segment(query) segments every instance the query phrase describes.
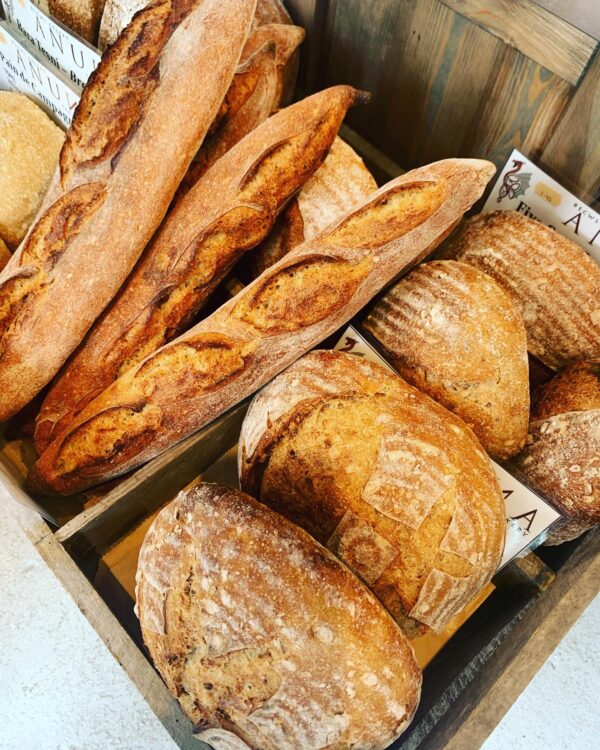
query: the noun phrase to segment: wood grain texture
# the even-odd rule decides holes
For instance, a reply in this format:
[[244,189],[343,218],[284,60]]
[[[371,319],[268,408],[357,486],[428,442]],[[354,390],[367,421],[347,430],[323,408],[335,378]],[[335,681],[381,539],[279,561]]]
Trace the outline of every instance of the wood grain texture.
[[579,87],[572,97],[557,127],[543,150],[541,157],[541,166],[551,172],[557,179],[587,202],[596,205],[600,202],[600,48],[596,53]]
[[576,84],[585,69],[596,46],[596,42],[594,38],[529,0],[441,0],[444,4],[498,37],[509,46],[514,48],[571,84]]

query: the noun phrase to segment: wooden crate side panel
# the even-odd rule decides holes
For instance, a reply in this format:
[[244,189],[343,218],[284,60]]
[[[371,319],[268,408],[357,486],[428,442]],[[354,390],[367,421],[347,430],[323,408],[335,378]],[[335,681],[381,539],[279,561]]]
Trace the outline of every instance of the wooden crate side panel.
[[543,150],[541,157],[541,166],[549,171],[568,188],[598,209],[600,205],[600,48],[596,53],[580,85],[568,105],[557,127]]

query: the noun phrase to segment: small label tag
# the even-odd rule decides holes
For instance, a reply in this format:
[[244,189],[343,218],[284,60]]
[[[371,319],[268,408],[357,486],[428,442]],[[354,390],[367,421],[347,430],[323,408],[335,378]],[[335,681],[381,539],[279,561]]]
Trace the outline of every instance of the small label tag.
[[64,127],[69,126],[79,99],[79,93],[66,81],[61,73],[50,66],[29,49],[17,31],[5,22],[0,22],[0,67],[2,80],[7,87],[30,96],[47,112]]
[[53,66],[62,71],[77,88],[81,90],[100,61],[100,55],[98,51],[58,21],[48,16],[30,0],[1,0],[8,20],[26,39],[31,48],[45,57]]
[[[509,473],[504,468],[492,461],[493,466],[499,481],[505,500],[507,526],[504,552],[498,570],[505,566],[509,561],[542,543],[549,528],[561,516],[556,510]],[[395,373],[394,369],[362,336],[351,324],[344,332],[333,349],[363,357],[370,361],[383,366]]]
[[531,218],[537,219],[554,229],[564,236],[580,245],[596,262],[600,263],[600,215],[591,209],[575,196],[546,174],[515,148],[498,178],[483,208],[483,212],[498,210],[515,210]]

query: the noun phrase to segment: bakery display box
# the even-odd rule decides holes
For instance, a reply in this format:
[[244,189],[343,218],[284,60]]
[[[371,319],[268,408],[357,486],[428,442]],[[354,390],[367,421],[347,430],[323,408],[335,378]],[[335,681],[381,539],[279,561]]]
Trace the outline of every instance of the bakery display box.
[[[600,53],[597,39],[530,0],[511,3],[511,13],[503,12],[505,1],[457,2],[450,0],[374,1],[294,0],[285,3],[296,21],[307,29],[298,89],[306,94],[336,83],[346,82],[374,93],[371,105],[351,111],[341,135],[361,154],[380,184],[413,166],[454,155],[486,157],[501,167],[516,146],[594,208],[598,208],[600,178]],[[248,401],[235,407],[202,430],[118,482],[72,499],[35,498],[51,522],[23,505],[31,504],[22,483],[34,453],[29,440],[3,437],[0,449],[0,490],[23,504],[5,501],[5,511],[16,514],[21,526],[181,748],[201,748],[190,724],[147,657],[133,609],[133,588],[137,556],[145,532],[159,509],[194,479],[235,482],[235,448]],[[478,748],[597,592],[600,579],[600,529],[596,529],[560,547],[542,548],[509,564],[440,637],[428,635],[414,642],[418,658],[425,667],[421,703],[410,727],[391,748]]]

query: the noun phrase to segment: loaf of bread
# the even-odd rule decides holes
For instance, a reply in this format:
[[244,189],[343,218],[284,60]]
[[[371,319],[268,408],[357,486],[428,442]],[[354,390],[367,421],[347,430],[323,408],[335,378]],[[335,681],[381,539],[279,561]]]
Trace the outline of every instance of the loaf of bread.
[[222,727],[242,739],[252,750],[341,750],[386,748],[409,724],[419,699],[421,676],[411,648],[399,628],[362,584],[326,550],[298,528],[239,491],[214,485],[202,484],[182,493],[162,510],[148,532],[141,548],[137,572],[136,605],[144,639],[156,667],[194,726],[200,740],[210,727]]
[[573,539],[600,522],[600,359],[572,364],[537,392],[526,447],[513,463],[522,473],[526,481],[550,501],[563,516],[545,543],[553,545]]
[[471,431],[459,418],[379,365],[336,351],[314,351],[297,361],[256,396],[245,419],[239,443],[240,487],[302,527],[328,548],[364,580],[409,636],[430,628],[438,632],[490,581],[501,559],[504,546],[505,518],[503,496],[491,463]]
[[99,28],[106,0],[47,0],[49,13],[93,45],[97,44]]
[[495,168],[488,161],[449,159],[411,171],[389,183],[313,240],[303,243],[217,311],[125,373],[81,411],[70,427],[48,446],[30,475],[30,487],[35,491],[70,493],[97,484],[142,464],[200,428],[255,391],[346,322],[382,288],[410,264],[418,262],[479,197]]
[[515,454],[524,446],[529,418],[529,386],[527,345],[524,325],[516,304],[490,277],[473,267],[454,261],[433,261],[419,266],[383,294],[371,308],[363,326],[378,342],[390,362],[403,378],[460,416],[472,429],[486,451],[498,460],[504,460]]
[[0,91],[0,239],[12,248],[16,248],[22,240],[39,209],[57,164],[61,147],[64,141],[64,133],[43,111],[39,106],[22,93]]
[[577,245],[543,224],[514,211],[497,211],[479,215],[469,220],[444,251],[444,257],[457,259],[475,266],[491,276],[511,295],[519,307],[526,327],[529,351],[549,367],[556,370],[576,361],[600,356],[600,267]]
[[253,43],[258,31],[251,33],[242,53],[242,59],[209,133],[180,186],[176,198],[180,197],[196,183],[209,167],[278,108],[282,69],[304,37],[304,32],[300,27],[277,25],[268,28],[273,32],[260,37],[265,40],[261,47]]
[[287,201],[318,168],[323,161],[347,110],[362,95],[351,87],[339,86],[318,93],[279,112],[251,133],[214,165],[170,213],[117,297],[93,327],[83,344],[63,369],[47,395],[36,423],[36,449],[41,453],[73,420],[84,407],[123,373],[184,330],[240,256],[263,239]]
[[0,276],[0,420],[6,419],[30,400],[52,378],[118,290],[163,217],[176,189],[216,114],[228,88],[251,23],[254,0],[208,0],[172,5],[170,0],[157,0],[138,14],[101,61],[84,90],[60,156],[60,165],[35,225]]
[[335,141],[323,165],[290,202],[281,214],[271,232],[264,242],[249,254],[252,278],[254,278],[283,257],[295,247],[305,241],[311,239],[377,189],[377,184],[361,159],[352,148],[338,137]]
[[11,254],[8,248],[2,239],[0,237],[0,271],[7,264],[10,259]]

